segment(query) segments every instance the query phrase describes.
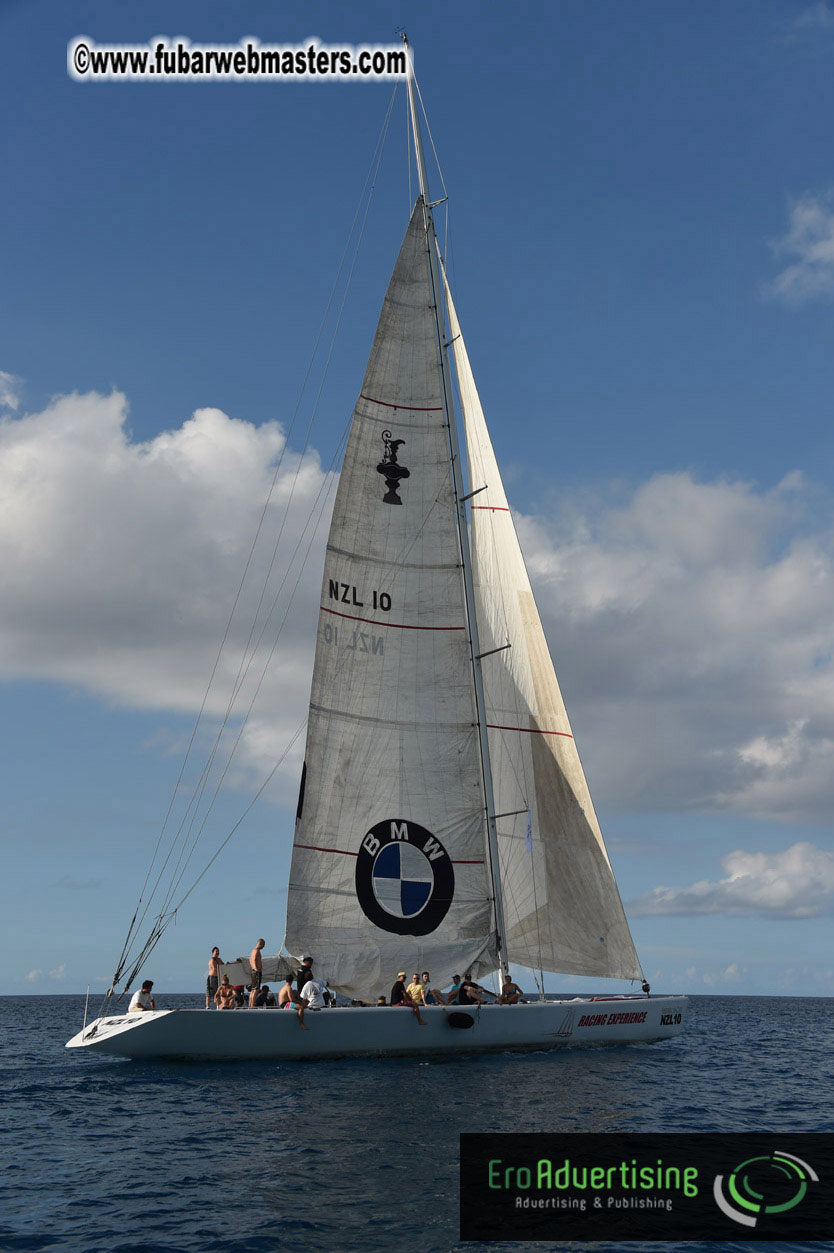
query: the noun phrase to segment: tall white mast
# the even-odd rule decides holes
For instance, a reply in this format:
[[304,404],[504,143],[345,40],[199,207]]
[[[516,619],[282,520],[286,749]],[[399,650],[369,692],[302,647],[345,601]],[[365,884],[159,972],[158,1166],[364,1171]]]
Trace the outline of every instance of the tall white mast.
[[433,302],[442,379],[444,413],[448,434],[456,517],[460,544],[469,644],[474,686],[488,838],[488,849],[493,895],[499,965],[502,976],[509,974],[506,934],[500,875],[493,783],[490,762],[483,682],[465,499],[461,471],[460,448],[455,414],[445,326],[445,310],[441,293],[439,251],[434,226],[422,140],[411,48],[404,33],[403,37],[407,58],[407,87],[433,294]]

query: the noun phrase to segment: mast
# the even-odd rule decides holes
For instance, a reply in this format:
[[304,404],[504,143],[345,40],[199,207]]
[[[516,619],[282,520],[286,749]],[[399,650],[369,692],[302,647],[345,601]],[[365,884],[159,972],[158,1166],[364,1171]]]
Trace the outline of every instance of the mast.
[[501,886],[493,785],[490,761],[483,681],[466,510],[461,473],[460,450],[451,381],[440,280],[439,250],[435,234],[418,110],[411,49],[404,32],[402,36],[407,56],[407,89],[428,253],[442,382],[444,415],[448,434],[453,491],[461,557],[471,665],[472,669],[487,825],[490,874],[492,883],[499,969],[503,977],[509,974],[503,900]]

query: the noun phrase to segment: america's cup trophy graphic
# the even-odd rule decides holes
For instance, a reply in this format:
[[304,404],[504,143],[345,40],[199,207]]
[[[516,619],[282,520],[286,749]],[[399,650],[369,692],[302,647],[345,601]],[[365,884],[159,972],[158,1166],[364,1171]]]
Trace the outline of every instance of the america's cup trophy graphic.
[[399,439],[393,439],[391,430],[386,430],[381,433],[385,448],[382,461],[376,467],[377,471],[384,476],[385,484],[388,489],[383,498],[383,502],[394,505],[403,505],[398,493],[399,481],[410,477],[410,471],[404,466],[398,464],[397,450],[406,441]]

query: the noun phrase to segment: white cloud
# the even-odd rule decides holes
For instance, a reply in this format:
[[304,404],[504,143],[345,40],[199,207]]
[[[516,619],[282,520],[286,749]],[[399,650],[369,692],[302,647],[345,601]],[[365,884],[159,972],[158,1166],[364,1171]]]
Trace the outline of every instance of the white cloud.
[[824,0],[817,0],[817,2],[804,9],[796,18],[793,23],[795,29],[810,29],[814,30],[825,29],[834,29],[834,9]]
[[7,371],[0,371],[0,409],[6,408],[16,412],[19,406],[19,397],[22,380]]
[[700,484],[687,473],[657,475],[619,502],[582,498],[560,506],[549,520],[515,517],[594,798],[607,804],[652,810],[721,808],[772,819],[829,821],[834,805],[834,541],[827,502],[816,522],[816,489],[792,473],[770,491],[732,480]]
[[[781,853],[750,853],[739,850],[730,853],[720,862],[727,875],[717,882],[703,880],[686,887],[658,887],[629,903],[632,914],[664,915],[675,914],[711,914],[752,915],[775,918],[807,918],[829,913],[834,909],[834,852],[824,850],[806,842],[799,842]],[[734,963],[724,973],[724,979],[736,978],[738,971]]]
[[51,981],[61,982],[65,980],[66,972],[66,964],[62,962],[56,969],[50,970],[48,976]]
[[[200,409],[178,430],[164,432],[146,442],[132,442],[126,429],[127,406],[122,394],[60,396],[44,411],[0,424],[0,561],[5,585],[0,608],[0,678],[55,679],[129,706],[194,714],[199,709],[279,455],[284,454],[258,552],[207,705],[208,713],[222,718],[234,685],[278,529],[290,499],[279,560],[273,569],[260,624],[285,578],[284,587],[237,702],[238,716],[248,705],[289,602],[313,529],[303,530],[312,512],[325,503],[330,482],[313,453],[303,459],[286,449],[283,433],[275,423],[258,428],[213,409]],[[322,531],[296,597],[299,614],[291,613],[282,632],[282,645],[261,691],[260,715],[272,719],[271,760],[305,715],[312,647],[310,630],[320,583]],[[262,744],[258,759],[271,755]]]
[[805,194],[791,206],[788,230],[783,238],[773,244],[775,255],[795,258],[764,288],[765,294],[796,304],[817,297],[834,296],[834,191],[823,195]]
[[32,983],[40,981],[44,975],[41,969],[34,969],[29,971],[26,977],[26,981]]

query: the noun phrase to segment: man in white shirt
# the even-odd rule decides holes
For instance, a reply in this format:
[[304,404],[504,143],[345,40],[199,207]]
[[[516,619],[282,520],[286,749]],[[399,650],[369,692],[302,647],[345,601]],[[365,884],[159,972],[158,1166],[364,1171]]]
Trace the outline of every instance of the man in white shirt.
[[312,1010],[320,1010],[325,1008],[327,1004],[325,997],[325,985],[319,980],[315,978],[310,978],[303,986],[299,995],[306,1007]]
[[155,1002],[152,993],[153,981],[147,980],[142,983],[141,989],[134,994],[129,1005],[129,1012],[142,1012],[155,1010]]

